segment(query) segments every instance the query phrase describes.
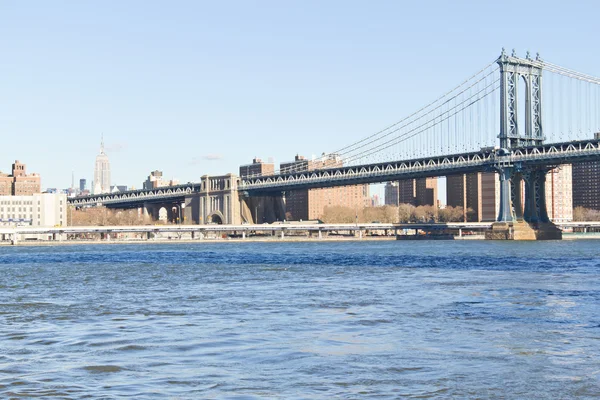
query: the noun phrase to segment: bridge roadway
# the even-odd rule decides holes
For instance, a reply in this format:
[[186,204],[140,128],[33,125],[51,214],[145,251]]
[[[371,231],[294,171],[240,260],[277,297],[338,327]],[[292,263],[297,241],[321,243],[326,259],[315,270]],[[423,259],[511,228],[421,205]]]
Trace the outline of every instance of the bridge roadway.
[[[250,176],[242,178],[235,189],[247,196],[262,196],[290,190],[319,188],[360,184],[380,183],[405,179],[431,177],[485,171],[491,171],[503,166],[537,166],[544,167],[588,161],[600,160],[600,139],[586,140],[546,144],[512,149],[511,154],[503,155],[488,151],[481,151],[400,161],[395,161],[371,164],[304,171],[297,171],[275,175]],[[68,203],[75,206],[81,206],[101,204],[116,208],[127,208],[140,207],[145,204],[172,202],[177,203],[190,196],[204,194],[201,182],[190,182],[178,186],[69,198]]]
[[519,167],[549,167],[580,162],[600,160],[600,139],[585,140],[545,144],[511,149],[509,154],[503,155],[499,152],[483,151],[402,161],[397,161],[355,166],[351,166],[305,171],[296,171],[277,175],[249,177],[243,178],[238,189],[252,196],[297,189],[316,188],[360,184],[380,183],[397,180],[451,175],[496,170],[500,167],[514,166]]

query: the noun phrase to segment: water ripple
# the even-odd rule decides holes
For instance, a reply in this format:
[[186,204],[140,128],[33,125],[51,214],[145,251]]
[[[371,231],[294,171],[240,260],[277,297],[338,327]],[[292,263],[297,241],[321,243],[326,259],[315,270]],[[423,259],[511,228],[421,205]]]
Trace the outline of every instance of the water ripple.
[[98,246],[0,247],[0,398],[118,399],[123,398],[231,399],[350,398],[566,398],[599,396],[600,390],[600,320],[596,314],[600,306],[600,250],[594,241],[527,243],[463,241],[402,243],[398,242],[216,243]]

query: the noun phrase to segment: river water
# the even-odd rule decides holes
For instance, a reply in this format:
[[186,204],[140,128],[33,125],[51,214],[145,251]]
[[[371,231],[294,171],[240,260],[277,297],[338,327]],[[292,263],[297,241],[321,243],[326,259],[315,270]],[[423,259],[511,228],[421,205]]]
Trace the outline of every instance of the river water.
[[135,399],[241,399],[496,398],[587,398],[600,395],[600,242],[583,240],[552,242],[428,241],[265,243],[222,243],[0,247],[0,398]]

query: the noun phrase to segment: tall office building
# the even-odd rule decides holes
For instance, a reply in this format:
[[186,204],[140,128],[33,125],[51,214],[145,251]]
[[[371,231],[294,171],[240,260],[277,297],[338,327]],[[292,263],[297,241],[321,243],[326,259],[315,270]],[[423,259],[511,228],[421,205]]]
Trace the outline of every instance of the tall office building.
[[94,179],[94,187],[93,194],[110,193],[110,165],[108,157],[105,153],[104,148],[104,142],[102,137],[100,153],[96,158],[95,164]]
[[86,188],[86,179],[80,179],[79,182],[79,188],[80,192],[83,192]]

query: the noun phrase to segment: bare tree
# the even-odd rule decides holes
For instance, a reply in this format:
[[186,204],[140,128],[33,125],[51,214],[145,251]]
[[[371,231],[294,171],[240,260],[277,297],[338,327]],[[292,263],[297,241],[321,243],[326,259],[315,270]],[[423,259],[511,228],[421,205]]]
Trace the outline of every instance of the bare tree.
[[573,221],[600,221],[600,211],[598,210],[590,209],[579,206],[573,209]]
[[137,214],[137,210],[111,210],[104,207],[89,207],[87,208],[71,210],[71,224],[77,226],[96,226],[119,225],[140,225],[150,222],[142,216]]

